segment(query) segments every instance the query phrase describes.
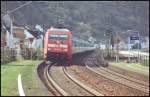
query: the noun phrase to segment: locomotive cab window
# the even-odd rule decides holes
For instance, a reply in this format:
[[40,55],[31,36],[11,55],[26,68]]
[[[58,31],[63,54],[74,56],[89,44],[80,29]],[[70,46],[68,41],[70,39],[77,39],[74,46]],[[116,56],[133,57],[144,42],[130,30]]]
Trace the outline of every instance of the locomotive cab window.
[[67,37],[69,36],[65,35],[60,35],[59,39],[62,40],[67,40]]
[[67,40],[68,38],[68,36],[64,34],[63,35],[61,34],[62,35],[54,34],[50,34],[49,37],[50,40]]

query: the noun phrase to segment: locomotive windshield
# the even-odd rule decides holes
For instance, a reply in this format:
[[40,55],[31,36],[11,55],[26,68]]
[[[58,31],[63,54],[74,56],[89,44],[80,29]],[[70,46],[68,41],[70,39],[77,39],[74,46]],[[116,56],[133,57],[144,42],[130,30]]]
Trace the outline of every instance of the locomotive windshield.
[[68,36],[64,34],[50,34],[49,37],[50,40],[67,40]]

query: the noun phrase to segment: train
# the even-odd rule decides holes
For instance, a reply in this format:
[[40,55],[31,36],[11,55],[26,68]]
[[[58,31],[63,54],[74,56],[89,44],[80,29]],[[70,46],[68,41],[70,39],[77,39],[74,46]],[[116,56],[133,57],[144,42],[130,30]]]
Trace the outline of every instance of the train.
[[72,56],[72,34],[70,30],[62,28],[55,28],[51,27],[50,30],[49,28],[45,34],[44,39],[44,59],[50,61],[48,60],[55,61],[61,61],[70,62],[70,60]]

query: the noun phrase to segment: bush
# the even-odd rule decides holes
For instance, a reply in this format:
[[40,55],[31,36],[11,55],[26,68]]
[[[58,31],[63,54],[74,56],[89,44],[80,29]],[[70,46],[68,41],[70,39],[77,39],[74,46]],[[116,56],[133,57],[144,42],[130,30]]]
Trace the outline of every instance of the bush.
[[[137,43],[133,45],[132,48],[133,49],[139,49],[137,48],[141,49],[141,44],[139,43]],[[138,48],[138,46],[139,46],[139,47]]]
[[24,59],[30,59],[30,50],[27,48],[25,48],[21,50],[21,54]]

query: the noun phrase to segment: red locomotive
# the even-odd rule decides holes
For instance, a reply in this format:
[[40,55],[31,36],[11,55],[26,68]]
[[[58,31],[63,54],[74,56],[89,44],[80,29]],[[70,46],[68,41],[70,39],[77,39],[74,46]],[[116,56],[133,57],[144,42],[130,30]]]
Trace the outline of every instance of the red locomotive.
[[46,33],[45,32],[44,45],[44,58],[47,60],[56,60],[54,59],[60,60],[69,61],[71,57],[72,53],[72,39],[71,32],[67,29],[49,28],[51,29],[48,29]]

